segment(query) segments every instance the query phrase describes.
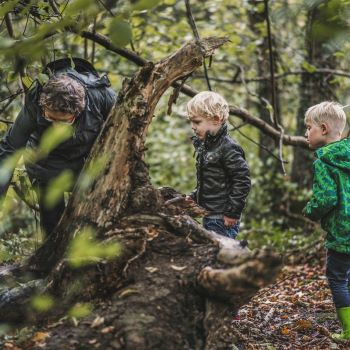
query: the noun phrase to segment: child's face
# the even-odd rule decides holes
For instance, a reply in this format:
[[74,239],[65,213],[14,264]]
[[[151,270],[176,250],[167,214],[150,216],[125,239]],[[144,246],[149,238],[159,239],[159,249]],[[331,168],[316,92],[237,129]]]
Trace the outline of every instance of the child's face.
[[306,131],[305,136],[310,148],[313,149],[317,149],[323,146],[327,143],[327,137],[326,139],[327,131],[327,126],[324,124],[319,125],[311,121],[310,122],[306,122]]
[[205,137],[207,132],[211,134],[215,134],[220,128],[222,124],[222,122],[220,118],[219,117],[215,117],[210,119],[198,116],[191,116],[189,119],[191,123],[191,127],[196,136],[201,140],[204,140]]

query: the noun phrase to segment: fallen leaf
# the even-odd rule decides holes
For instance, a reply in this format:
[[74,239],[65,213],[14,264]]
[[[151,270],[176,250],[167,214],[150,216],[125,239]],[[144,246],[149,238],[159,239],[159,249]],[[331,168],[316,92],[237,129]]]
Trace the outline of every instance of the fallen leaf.
[[90,327],[93,328],[97,327],[104,323],[104,318],[99,316],[97,316],[92,323]]
[[110,327],[106,327],[101,330],[101,333],[105,334],[107,333],[111,333],[114,329],[116,327],[112,326],[108,326]]
[[130,289],[132,288],[124,290],[121,292],[120,292],[119,296],[121,297],[125,297],[130,295],[133,294],[138,294],[139,292],[138,290],[134,289]]
[[145,267],[145,271],[146,270],[151,273],[158,271],[158,268],[154,267]]
[[290,330],[287,326],[283,326],[285,327],[282,327],[281,332],[281,334],[285,335],[289,335],[290,334]]
[[43,332],[36,332],[32,338],[31,340],[36,343],[39,343],[45,341],[46,338],[50,336],[49,333]]
[[298,330],[307,330],[312,328],[312,322],[310,320],[306,320],[300,319],[301,320],[297,320],[296,325]]
[[181,271],[187,268],[187,266],[181,266],[171,265],[171,268],[177,271]]

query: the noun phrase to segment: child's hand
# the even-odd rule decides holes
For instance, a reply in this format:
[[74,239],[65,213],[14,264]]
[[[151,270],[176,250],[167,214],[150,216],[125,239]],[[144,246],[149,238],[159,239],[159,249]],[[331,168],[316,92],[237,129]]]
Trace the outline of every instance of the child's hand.
[[231,227],[237,224],[239,220],[239,219],[232,218],[225,216],[224,217],[224,225],[227,227]]

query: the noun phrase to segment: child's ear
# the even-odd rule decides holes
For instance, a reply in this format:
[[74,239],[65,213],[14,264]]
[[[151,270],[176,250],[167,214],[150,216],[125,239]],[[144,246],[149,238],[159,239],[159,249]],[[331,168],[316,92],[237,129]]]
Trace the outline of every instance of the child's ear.
[[330,130],[329,131],[329,127],[328,124],[324,123],[322,123],[320,127],[321,127],[322,135],[324,135],[328,134]]

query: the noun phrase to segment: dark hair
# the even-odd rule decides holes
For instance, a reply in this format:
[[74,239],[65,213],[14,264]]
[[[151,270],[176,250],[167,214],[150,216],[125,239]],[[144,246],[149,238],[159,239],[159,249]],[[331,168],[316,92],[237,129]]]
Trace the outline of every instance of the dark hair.
[[76,80],[72,78],[65,74],[61,74],[51,77],[43,87],[39,100],[39,104],[42,108],[46,108],[53,111],[57,112],[70,113],[76,115],[80,114],[85,107],[85,90],[83,86]]

